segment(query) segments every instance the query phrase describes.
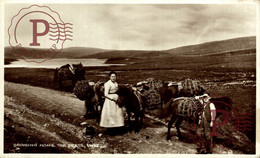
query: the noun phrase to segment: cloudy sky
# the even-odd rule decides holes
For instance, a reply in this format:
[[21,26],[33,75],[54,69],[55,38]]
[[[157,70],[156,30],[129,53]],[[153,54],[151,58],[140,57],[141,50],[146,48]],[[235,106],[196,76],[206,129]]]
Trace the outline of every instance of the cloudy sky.
[[[54,4],[50,4],[49,7],[60,14],[62,20],[73,24],[73,41],[65,41],[64,47],[92,47],[108,49],[137,50],[164,50],[186,45],[202,43],[211,41],[227,39],[248,36],[256,36],[256,5],[250,4],[188,4],[106,4],[66,4],[62,5]],[[5,24],[6,32],[11,22],[11,19],[21,8],[31,6],[27,4],[6,4],[5,9]],[[30,31],[26,26],[22,30],[24,41],[30,39],[26,33]],[[8,37],[6,33],[5,45],[8,46]]]

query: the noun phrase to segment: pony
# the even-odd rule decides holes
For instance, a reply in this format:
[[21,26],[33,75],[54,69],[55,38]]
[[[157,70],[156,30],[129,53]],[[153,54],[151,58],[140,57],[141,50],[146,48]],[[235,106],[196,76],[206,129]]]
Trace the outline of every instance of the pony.
[[98,82],[94,84],[93,88],[94,92],[93,101],[94,99],[94,110],[96,115],[97,121],[98,122],[100,121],[101,113],[105,99],[104,94],[104,83],[106,83],[102,81],[98,81]]
[[94,111],[95,113],[95,98],[94,100],[95,93],[93,89],[93,85],[90,89],[89,88],[87,92],[86,90],[86,96],[87,96],[85,100],[84,101],[85,105],[84,103],[86,111],[84,116],[85,118],[89,118],[89,113]]
[[[163,106],[169,101],[173,98],[182,97],[190,97],[191,94],[186,94],[188,93],[184,91],[179,84],[171,82],[167,82],[161,81],[161,84],[156,87],[155,91],[159,94],[161,98],[161,102],[158,105],[160,106],[161,110]],[[205,92],[204,88],[199,85],[198,84],[197,90],[193,92],[192,96],[195,96],[204,94]],[[146,82],[138,82],[139,86],[141,85],[144,92],[149,92],[150,87],[148,86]],[[148,104],[150,104],[146,102],[146,97],[143,97],[144,103]],[[146,105],[152,107],[156,107],[156,105]]]
[[71,86],[74,87],[77,81],[81,80],[85,80],[85,70],[82,64],[83,63],[78,63],[80,64],[72,64],[72,66],[69,64],[64,65],[59,68],[56,68],[54,74],[54,83],[58,81],[59,90],[63,88],[63,82],[68,80],[72,81],[72,82]]
[[[193,123],[198,124],[199,120],[200,122],[199,117],[191,117],[194,116],[199,116],[204,109],[206,120],[208,121],[205,123],[209,124],[211,119],[210,109],[209,108],[204,108],[202,107],[206,105],[205,104],[203,105],[197,101],[190,101],[189,103],[193,104],[194,105],[189,105],[195,110],[193,114],[191,112],[190,114],[185,116],[178,113],[178,109],[181,109],[180,106],[183,106],[184,101],[188,99],[190,99],[193,97],[179,97],[181,98],[172,99],[166,104],[164,109],[163,110],[163,115],[166,117],[170,115],[171,115],[171,119],[168,123],[168,130],[166,139],[170,141],[171,136],[170,135],[170,130],[174,122],[177,130],[177,135],[179,139],[179,140],[183,140],[183,138],[180,130],[180,126],[183,120],[185,120],[189,123]],[[233,102],[231,98],[229,97],[220,97],[218,98],[210,98],[209,101],[206,106],[210,104],[208,103],[213,103],[215,106],[216,110],[223,110],[229,113],[230,115]],[[217,118],[223,113],[217,113],[216,118]],[[209,148],[209,152],[212,152],[210,146],[211,148],[211,143]]]
[[173,98],[182,97],[190,97],[203,95],[206,91],[205,90],[201,85],[197,85],[196,90],[195,92],[195,89],[191,95],[191,93],[187,93],[183,88],[181,84],[182,83],[173,83],[171,82],[167,84],[167,83],[166,81],[167,86],[164,86],[168,88],[168,92],[170,90],[172,94],[175,97]]
[[170,100],[172,99],[170,98],[177,98],[178,96],[178,86],[176,90],[176,86],[173,86],[169,87],[167,82],[163,82],[162,87],[158,88],[156,91],[160,94],[161,98],[161,109],[163,108],[163,104],[164,105]]
[[131,113],[133,113],[135,117],[135,127],[134,129],[136,133],[138,133],[143,123],[144,109],[141,104],[139,99],[134,90],[131,86],[128,86],[120,85],[118,90],[116,93],[119,97],[117,101],[117,103],[121,109],[124,105],[125,106],[128,117],[128,129],[131,133],[131,123],[130,116],[131,118]]
[[95,83],[93,82],[88,82],[88,85],[91,87],[86,90],[88,91],[85,91],[85,95],[88,97],[85,97],[85,107],[86,111],[84,116],[85,118],[89,118],[89,113],[91,112],[93,113],[95,118],[97,118],[97,122],[99,122],[102,108],[104,103],[104,82],[100,81],[99,81]]
[[[169,83],[162,82],[158,87],[157,85],[156,89],[152,89],[148,86],[146,82],[140,82],[136,84],[135,87],[141,93],[139,93],[142,97],[142,102],[145,106],[148,109],[153,110],[157,108],[161,108],[162,110],[163,105],[169,101],[172,98],[177,96],[176,93],[174,93],[172,89],[168,89],[170,88],[166,85]],[[156,104],[152,103],[151,105],[151,101],[149,99],[152,97],[158,97],[157,94],[160,97]]]

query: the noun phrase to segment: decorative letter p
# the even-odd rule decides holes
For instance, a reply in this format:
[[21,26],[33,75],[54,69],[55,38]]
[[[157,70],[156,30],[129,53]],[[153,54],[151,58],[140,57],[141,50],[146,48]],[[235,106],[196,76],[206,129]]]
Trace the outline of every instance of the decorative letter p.
[[[35,20],[31,20],[29,21],[33,23],[33,43],[30,43],[30,46],[40,46],[40,43],[37,43],[37,36],[42,36],[46,35],[49,31],[49,24],[46,20],[38,19],[33,19]],[[40,22],[44,24],[45,25],[45,29],[44,32],[40,33],[37,32],[37,23],[41,23]]]

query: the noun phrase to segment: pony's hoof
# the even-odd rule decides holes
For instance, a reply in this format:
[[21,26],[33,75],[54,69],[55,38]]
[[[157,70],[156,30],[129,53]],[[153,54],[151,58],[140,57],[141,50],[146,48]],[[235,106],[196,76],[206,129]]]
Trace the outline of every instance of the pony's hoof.
[[203,148],[199,148],[198,150],[197,148],[198,154],[212,154],[212,152],[210,152]]
[[184,140],[183,137],[179,137],[177,138],[181,141]]
[[169,140],[172,138],[169,136],[167,136],[166,139]]
[[134,133],[139,133],[141,131],[138,129],[133,130],[136,132]]

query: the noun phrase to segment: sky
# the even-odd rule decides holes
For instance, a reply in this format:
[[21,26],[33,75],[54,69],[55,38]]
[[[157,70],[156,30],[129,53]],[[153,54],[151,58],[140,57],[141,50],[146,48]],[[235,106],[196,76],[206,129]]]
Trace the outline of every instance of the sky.
[[[63,22],[73,24],[73,41],[64,41],[64,47],[90,47],[107,49],[128,50],[165,50],[187,45],[191,45],[213,41],[249,36],[256,36],[256,5],[252,4],[105,4],[44,4],[59,13]],[[5,4],[5,46],[9,46],[7,30],[11,23],[12,17],[18,13],[21,8],[30,6],[30,4]],[[32,42],[32,24],[20,25],[21,28],[19,34],[19,39],[28,43]]]

